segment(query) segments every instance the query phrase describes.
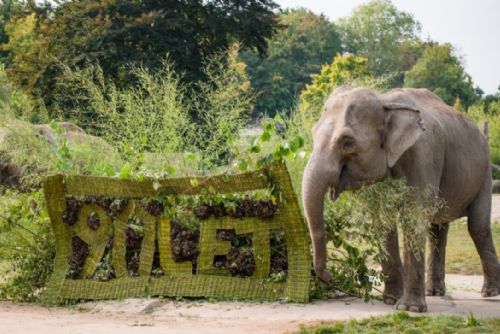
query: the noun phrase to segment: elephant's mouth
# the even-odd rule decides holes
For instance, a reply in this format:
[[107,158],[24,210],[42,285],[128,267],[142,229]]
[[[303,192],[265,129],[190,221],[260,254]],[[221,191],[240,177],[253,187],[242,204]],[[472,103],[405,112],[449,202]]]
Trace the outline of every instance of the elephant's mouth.
[[336,188],[332,186],[332,187],[329,188],[329,196],[331,200],[331,201],[335,202],[339,195],[339,193],[337,192],[337,188]]
[[344,190],[356,190],[361,188],[367,185],[372,184],[376,182],[371,179],[365,178],[356,179],[349,175],[346,165],[345,164],[342,168],[338,182],[337,186],[333,185],[329,187],[329,196],[332,201],[336,201],[337,199]]
[[335,187],[331,186],[329,189],[329,196],[332,201],[336,201],[342,192],[346,190],[357,190],[365,186],[373,183],[373,181],[371,182],[367,180],[359,180],[355,181],[351,181],[342,185],[342,187],[339,183],[339,186]]
[[[341,172],[340,173],[339,178],[329,189],[330,197],[332,201],[335,201],[340,195],[344,190],[349,189],[349,175],[348,169],[346,164],[343,164],[341,168]],[[337,184],[335,187],[335,183]]]

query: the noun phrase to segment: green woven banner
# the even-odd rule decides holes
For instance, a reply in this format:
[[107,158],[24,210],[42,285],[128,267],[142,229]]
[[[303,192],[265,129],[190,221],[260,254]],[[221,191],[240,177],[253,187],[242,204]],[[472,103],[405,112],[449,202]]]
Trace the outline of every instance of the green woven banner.
[[[54,304],[67,299],[105,299],[152,296],[177,296],[239,298],[266,300],[286,299],[295,302],[309,302],[311,263],[309,235],[294,192],[286,166],[277,162],[265,169],[234,175],[216,175],[206,177],[135,181],[101,177],[71,176],[66,177],[59,175],[48,177],[44,185],[45,196],[56,242],[55,268],[44,296],[45,303]],[[218,202],[211,206],[179,205],[179,198],[197,198],[199,203],[201,198],[210,198],[206,193],[240,195],[234,203],[237,208],[225,208]],[[248,194],[271,189],[279,189],[279,198],[273,202],[251,198]]]

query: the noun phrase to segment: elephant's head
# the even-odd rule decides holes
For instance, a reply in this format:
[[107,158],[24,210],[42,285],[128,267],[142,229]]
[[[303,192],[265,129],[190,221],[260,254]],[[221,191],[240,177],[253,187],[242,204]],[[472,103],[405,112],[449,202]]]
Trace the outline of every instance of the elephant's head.
[[334,90],[326,102],[322,116],[312,130],[313,138],[313,150],[303,176],[302,196],[305,214],[309,224],[313,246],[315,271],[320,279],[327,281],[331,278],[326,268],[326,241],[323,217],[323,203],[326,192],[330,189],[334,201],[343,190],[354,189],[382,180],[405,152],[414,145],[424,130],[419,110],[410,102],[406,103],[396,102],[392,99],[379,95],[370,89],[362,88],[353,89],[341,87]]

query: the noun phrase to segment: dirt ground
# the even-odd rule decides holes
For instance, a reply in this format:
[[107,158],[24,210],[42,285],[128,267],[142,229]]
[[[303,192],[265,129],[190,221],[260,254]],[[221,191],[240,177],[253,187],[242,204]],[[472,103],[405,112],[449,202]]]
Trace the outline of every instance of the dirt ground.
[[[23,333],[50,334],[69,333],[73,334],[130,333],[197,334],[233,333],[264,334],[288,333],[299,330],[301,326],[380,315],[393,312],[393,308],[380,302],[365,303],[358,299],[349,299],[317,301],[307,305],[279,303],[222,302],[212,303],[204,301],[193,302],[152,299],[130,299],[122,301],[90,302],[67,308],[47,308],[34,305],[0,302],[0,322],[3,333]],[[446,297],[431,297],[427,299],[429,314],[466,315],[473,314],[477,317],[500,317],[500,297],[482,299],[479,292],[482,282],[482,276],[447,275],[447,282],[449,293]]]
[[[302,326],[374,316],[393,312],[394,308],[377,301],[369,303],[350,298],[319,301],[304,305],[281,303],[220,302],[214,303],[206,301],[181,301],[150,299],[130,299],[121,301],[89,302],[70,307],[47,308],[30,304],[18,304],[5,301],[0,303],[0,333],[72,334],[131,333],[194,334],[200,333],[207,334],[223,333],[274,334],[295,332]],[[500,297],[484,299],[479,295],[483,277],[447,274],[447,283],[448,295],[444,297],[427,297],[429,314],[467,315],[471,313],[478,317],[500,317]],[[500,222],[500,195],[495,195],[493,201],[492,221]]]
[[500,223],[500,195],[496,194],[497,195],[493,195],[492,202],[492,206],[491,221],[494,222]]

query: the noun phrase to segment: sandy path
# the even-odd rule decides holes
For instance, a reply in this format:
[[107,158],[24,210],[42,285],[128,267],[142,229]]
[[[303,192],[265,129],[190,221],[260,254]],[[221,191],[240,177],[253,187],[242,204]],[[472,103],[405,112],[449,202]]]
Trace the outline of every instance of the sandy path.
[[500,223],[500,194],[494,194],[492,198],[492,204],[491,221],[494,222]]
[[[301,325],[308,325],[337,320],[344,320],[384,314],[393,312],[393,308],[379,302],[369,303],[351,299],[319,301],[306,305],[271,303],[219,302],[195,302],[161,301],[157,299],[128,299],[130,300],[83,303],[71,308],[46,308],[39,306],[6,302],[0,302],[0,332],[7,333],[60,334],[58,333],[85,334],[118,333],[122,334],[133,333],[191,334],[236,333],[251,334],[282,333],[299,330]],[[471,312],[478,317],[500,316],[500,297],[481,299],[479,292],[482,282],[482,276],[447,275],[449,295],[445,297],[428,297],[429,314],[446,314],[467,315]]]

